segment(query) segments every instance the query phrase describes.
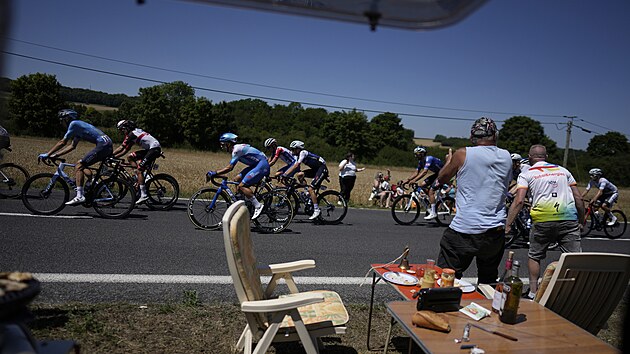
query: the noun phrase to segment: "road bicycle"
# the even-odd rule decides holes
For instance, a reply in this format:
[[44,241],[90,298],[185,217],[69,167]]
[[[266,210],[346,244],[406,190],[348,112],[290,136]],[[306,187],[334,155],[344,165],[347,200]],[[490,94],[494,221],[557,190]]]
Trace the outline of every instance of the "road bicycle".
[[[20,198],[22,188],[25,182],[30,176],[26,169],[14,163],[4,163],[0,165],[0,198]],[[6,147],[5,150],[12,151],[10,147]],[[0,150],[0,161],[2,158],[2,153]]]
[[[82,205],[86,207],[92,207],[101,216],[105,218],[118,219],[127,217],[135,207],[136,195],[132,184],[121,178],[115,172],[108,176],[103,176],[102,172],[109,166],[115,169],[120,160],[108,159],[101,162],[98,168],[89,168],[92,172],[92,178],[85,186],[85,201]],[[22,201],[26,208],[34,214],[47,215],[54,215],[64,209],[69,198],[69,187],[76,188],[75,180],[68,176],[63,170],[67,167],[74,167],[75,164],[65,163],[64,159],[52,157],[41,160],[47,165],[56,167],[56,173],[42,173],[34,175],[26,181],[22,190]],[[129,189],[135,193],[128,193]]]
[[[347,202],[340,192],[329,189],[324,185],[320,185],[315,191],[317,202],[321,212],[315,222],[323,224],[337,224],[342,222],[346,215],[348,207]],[[274,190],[286,195],[293,205],[294,215],[300,215],[311,216],[314,211],[314,206],[306,185],[301,183],[296,179],[292,177],[287,177],[282,179],[285,187],[276,187]],[[328,176],[325,180],[330,183]]]
[[[411,187],[412,192],[398,196],[394,200],[391,207],[391,213],[393,218],[398,224],[405,225],[409,225],[415,222],[420,215],[425,216],[429,214],[431,204],[428,195],[421,187],[414,183]],[[436,210],[437,216],[435,219],[440,226],[449,226],[456,212],[454,207],[455,203],[454,199],[448,196],[444,196],[440,193],[436,191]],[[408,189],[404,185],[398,188]]]
[[[524,204],[511,226],[511,232],[505,235],[505,246],[506,248],[510,246],[520,239],[524,244],[529,244],[529,236],[532,224],[530,213],[531,204],[528,202],[524,202]],[[506,211],[509,211],[511,203],[513,202],[514,198],[513,196],[508,196],[506,200]],[[557,246],[557,242],[547,248],[552,249]]]
[[[147,194],[149,198],[145,204],[152,210],[170,210],[177,202],[179,197],[180,189],[178,182],[173,176],[164,173],[153,174],[159,167],[154,159],[147,167],[144,172],[145,183],[147,190]],[[119,176],[128,181],[134,186],[136,193],[136,201],[140,196],[140,192],[136,174],[133,166],[127,164],[120,160],[119,167]],[[161,158],[165,158],[165,154],[161,154]],[[113,172],[109,171],[105,174]]]
[[607,225],[611,221],[611,217],[609,213],[599,213],[599,205],[593,205],[588,199],[583,201],[588,204],[585,213],[585,220],[582,226],[581,236],[584,237],[591,233],[592,230],[601,231],[603,230],[605,234],[608,238],[615,239],[619,238],[625,233],[627,226],[627,220],[625,214],[620,210],[611,210],[611,212],[618,220],[612,225]]
[[[220,229],[223,216],[230,205],[239,200],[244,200],[251,214],[253,214],[253,205],[239,192],[233,192],[230,186],[236,186],[240,182],[229,181],[227,177],[214,175],[209,179],[216,187],[203,187],[190,198],[187,208],[189,218],[196,227],[206,230]],[[259,216],[252,221],[259,231],[265,233],[280,233],[291,223],[293,214],[293,206],[284,194],[274,191],[266,191],[265,181],[263,181],[254,187],[254,194],[259,202],[263,204],[263,209]]]

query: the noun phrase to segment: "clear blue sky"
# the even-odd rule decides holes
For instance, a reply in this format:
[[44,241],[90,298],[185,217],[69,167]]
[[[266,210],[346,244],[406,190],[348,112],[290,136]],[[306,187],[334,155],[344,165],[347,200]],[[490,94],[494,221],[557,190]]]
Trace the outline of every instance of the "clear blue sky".
[[[141,7],[133,0],[71,0],[55,1],[13,0],[12,30],[5,50],[10,52],[105,71],[168,82],[181,80],[195,87],[303,102],[370,110],[400,113],[405,127],[415,130],[416,137],[452,136],[467,137],[471,121],[421,118],[403,114],[429,115],[473,120],[485,114],[500,122],[518,113],[542,122],[547,135],[564,148],[566,129],[564,115],[578,117],[574,124],[601,134],[613,129],[629,136],[630,106],[630,0],[587,0],[491,0],[462,21],[450,27],[427,31],[411,31],[381,27],[371,33],[367,25],[170,0],[147,0]],[[4,75],[13,78],[36,72],[54,74],[62,85],[137,96],[139,88],[152,86],[156,83],[88,71],[7,55]],[[573,148],[585,149],[593,135],[574,127],[571,144]],[[209,97],[213,102],[237,100],[245,97],[196,89],[196,95]],[[142,67],[73,53],[67,51],[206,76],[211,78]],[[405,105],[350,99],[300,92],[295,90],[406,104]],[[417,105],[450,108],[441,110]]]

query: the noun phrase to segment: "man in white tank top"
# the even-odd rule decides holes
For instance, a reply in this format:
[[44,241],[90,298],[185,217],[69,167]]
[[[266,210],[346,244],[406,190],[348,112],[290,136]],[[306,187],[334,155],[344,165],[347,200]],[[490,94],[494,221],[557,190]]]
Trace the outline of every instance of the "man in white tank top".
[[442,268],[454,268],[457,278],[461,278],[475,258],[478,271],[478,282],[487,284],[496,282],[499,265],[503,256],[504,246],[504,230],[506,217],[505,200],[512,172],[512,164],[509,151],[496,147],[498,133],[496,125],[492,119],[483,117],[475,121],[471,129],[471,139],[473,147],[460,148],[454,154],[450,149],[446,164],[440,171],[438,178],[440,184],[448,183],[454,175],[457,179],[456,204],[457,213],[441,239],[438,266]]

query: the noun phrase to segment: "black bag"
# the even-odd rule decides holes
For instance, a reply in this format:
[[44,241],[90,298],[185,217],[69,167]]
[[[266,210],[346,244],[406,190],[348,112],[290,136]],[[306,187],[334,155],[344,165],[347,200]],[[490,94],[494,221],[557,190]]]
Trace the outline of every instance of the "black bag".
[[425,288],[420,290],[417,302],[417,310],[430,310],[436,312],[443,312],[458,311],[460,307],[460,303],[462,295],[462,290],[457,287],[447,287],[443,288]]

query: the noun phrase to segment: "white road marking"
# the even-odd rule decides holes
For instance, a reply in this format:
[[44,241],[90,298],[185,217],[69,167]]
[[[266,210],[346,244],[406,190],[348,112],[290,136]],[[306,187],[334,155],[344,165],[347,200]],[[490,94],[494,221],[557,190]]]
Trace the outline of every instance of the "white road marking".
[[59,215],[36,215],[32,214],[16,213],[6,213],[0,212],[0,216],[12,216],[25,217],[46,218],[50,218],[71,219],[91,219],[94,217],[90,216],[81,216]]
[[630,241],[630,239],[615,239],[605,238],[587,237],[583,237],[581,241],[590,240],[596,240],[613,241]]

